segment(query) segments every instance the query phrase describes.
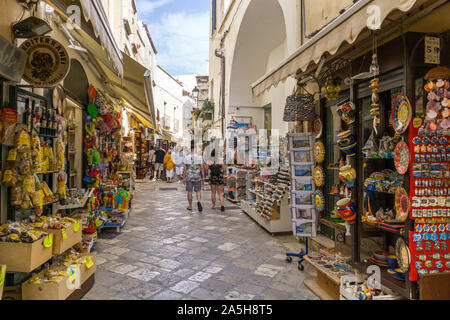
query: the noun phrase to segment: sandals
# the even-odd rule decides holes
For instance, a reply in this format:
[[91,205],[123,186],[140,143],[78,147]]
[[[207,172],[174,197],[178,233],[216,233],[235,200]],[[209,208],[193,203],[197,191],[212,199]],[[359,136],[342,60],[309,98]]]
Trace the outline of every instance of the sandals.
[[192,211],[193,209],[188,207],[187,209],[188,211]]

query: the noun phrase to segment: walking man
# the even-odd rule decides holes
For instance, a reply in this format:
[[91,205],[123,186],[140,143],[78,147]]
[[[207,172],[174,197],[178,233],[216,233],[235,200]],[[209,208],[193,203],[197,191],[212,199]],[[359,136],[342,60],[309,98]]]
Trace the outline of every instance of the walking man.
[[197,200],[198,211],[202,213],[203,209],[201,202],[201,192],[203,180],[205,175],[203,161],[202,157],[199,154],[195,153],[194,148],[191,148],[190,154],[185,157],[184,163],[185,165],[183,177],[183,182],[186,186],[186,190],[188,194],[188,198],[189,206],[186,210],[192,211],[193,194],[194,190],[196,192]]
[[166,153],[164,149],[163,148],[159,148],[159,149],[155,151],[155,160],[154,177],[153,181],[161,180],[161,173],[164,169],[164,160]]
[[185,155],[182,147],[178,147],[178,152],[174,152],[173,155],[173,157],[176,163],[176,169],[175,167],[177,178],[178,176],[178,184],[182,184],[181,183],[183,179],[184,165],[184,161]]

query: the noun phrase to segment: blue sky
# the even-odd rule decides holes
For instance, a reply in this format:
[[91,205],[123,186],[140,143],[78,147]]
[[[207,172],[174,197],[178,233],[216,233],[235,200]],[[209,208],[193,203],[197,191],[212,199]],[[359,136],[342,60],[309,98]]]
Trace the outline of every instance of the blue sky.
[[138,19],[142,20],[147,24],[157,51],[157,63],[174,76],[179,75],[188,74],[207,75],[208,68],[209,48],[209,0],[136,0],[136,4],[138,9]]

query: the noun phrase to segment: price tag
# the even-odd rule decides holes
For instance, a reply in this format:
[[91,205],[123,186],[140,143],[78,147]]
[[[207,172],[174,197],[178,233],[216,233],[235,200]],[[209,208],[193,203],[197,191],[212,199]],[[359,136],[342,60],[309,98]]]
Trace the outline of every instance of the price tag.
[[65,240],[67,239],[67,233],[65,228],[64,228],[61,230],[62,234],[62,239]]
[[80,228],[80,225],[78,221],[76,221],[73,226],[73,230],[74,232],[78,232]]
[[4,268],[0,269],[0,288],[4,283],[5,277],[6,271],[6,270],[7,269]]
[[103,224],[103,220],[99,219],[97,220],[96,221],[96,226],[99,227]]
[[53,238],[52,234],[49,234],[46,238],[45,236],[43,243],[44,247],[48,248],[52,247],[53,243]]
[[94,264],[92,260],[92,257],[91,256],[87,256],[85,259],[85,262],[86,268],[90,269]]

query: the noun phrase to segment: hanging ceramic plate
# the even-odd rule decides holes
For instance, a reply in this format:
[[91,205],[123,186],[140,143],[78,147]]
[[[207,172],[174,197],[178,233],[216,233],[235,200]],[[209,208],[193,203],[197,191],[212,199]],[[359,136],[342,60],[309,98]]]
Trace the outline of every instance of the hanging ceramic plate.
[[407,129],[409,125],[412,118],[412,108],[410,103],[408,99],[404,94],[400,94],[396,99],[393,104],[392,112],[391,117],[393,127],[396,133],[400,134],[404,133]]
[[314,157],[317,163],[322,163],[325,159],[325,149],[324,145],[322,141],[317,141],[314,146],[313,150],[314,154]]
[[318,166],[314,169],[313,174],[315,183],[317,187],[322,187],[324,184],[324,179],[325,177],[323,168],[320,166]]
[[325,203],[325,199],[323,194],[322,191],[318,190],[316,190],[313,194],[313,202],[315,207],[318,212],[320,212],[324,210]]
[[322,134],[323,130],[323,126],[322,122],[320,118],[315,118],[317,119],[313,120],[311,125],[312,127],[312,132],[316,139],[320,138]]
[[403,187],[398,187],[395,193],[395,202],[396,218],[401,221],[404,222],[408,217],[410,209],[410,202],[409,197],[407,193]]
[[408,246],[404,240],[404,239],[400,237],[397,241],[396,244],[395,250],[399,266],[401,270],[405,273],[409,271],[409,267],[411,260],[410,250],[409,250]]
[[399,174],[403,175],[408,171],[410,159],[410,154],[408,145],[403,141],[400,141],[397,145],[395,151],[394,157],[394,161],[396,169]]
[[55,109],[57,109],[59,104],[60,104],[60,100],[61,96],[59,89],[59,87],[55,87],[53,90],[52,97],[52,107]]

